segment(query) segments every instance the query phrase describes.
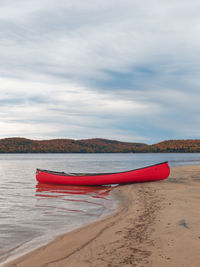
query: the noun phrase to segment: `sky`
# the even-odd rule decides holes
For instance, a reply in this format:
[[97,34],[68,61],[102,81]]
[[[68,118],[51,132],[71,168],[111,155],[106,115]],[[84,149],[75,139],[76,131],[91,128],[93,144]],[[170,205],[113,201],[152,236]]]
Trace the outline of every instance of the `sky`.
[[141,142],[150,144],[169,139],[200,139],[200,5],[200,0],[144,0],[140,1],[130,0],[0,0],[0,138],[11,137],[24,137],[34,139],[70,138],[74,139],[103,138],[125,141]]

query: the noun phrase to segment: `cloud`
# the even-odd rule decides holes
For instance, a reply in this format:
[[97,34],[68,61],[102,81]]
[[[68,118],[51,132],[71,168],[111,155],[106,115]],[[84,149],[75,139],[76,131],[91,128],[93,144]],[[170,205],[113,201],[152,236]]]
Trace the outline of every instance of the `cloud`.
[[[1,105],[0,114],[3,131],[1,133],[2,138],[5,134],[13,137],[13,132],[18,133],[23,133],[25,127],[27,122],[26,136],[37,138],[44,138],[46,132],[46,137],[50,138],[57,137],[84,138],[97,136],[102,137],[109,138],[111,132],[114,131],[114,136],[118,136],[121,138],[123,132],[127,139],[132,138],[133,132],[124,131],[119,128],[120,121],[133,116],[140,118],[142,114],[148,114],[150,105],[139,101],[135,101],[127,98],[120,98],[111,92],[107,93],[95,92],[86,88],[63,84],[55,85],[57,84],[20,82],[7,79],[1,79],[0,82],[6,88],[2,92],[0,101]],[[14,90],[17,84],[19,90]],[[135,133],[135,138],[139,138]]]
[[[45,0],[20,0],[15,2],[9,0],[0,2],[0,102],[1,123],[5,130],[1,132],[1,137],[17,135],[37,136],[37,138],[66,137],[79,138],[93,137],[118,138],[131,141],[138,140],[152,142],[163,139],[176,138],[199,138],[199,120],[198,115],[200,111],[198,103],[199,96],[200,42],[199,32],[200,24],[199,12],[200,6],[198,2],[194,0],[189,2],[184,0],[165,1],[147,0],[141,2],[128,0],[84,0],[65,1]],[[29,126],[25,131],[24,126],[27,122]]]
[[[159,4],[155,1],[145,1],[142,6],[134,1],[83,1],[75,1],[74,4],[63,1],[55,2],[57,1],[27,1],[19,1],[20,5],[13,8],[9,6],[4,7],[3,11],[4,15],[1,21],[1,32],[3,43],[1,47],[2,55],[1,62],[5,62],[10,70],[18,66],[18,71],[23,73],[27,71],[35,73],[42,73],[46,75],[75,80],[82,82],[83,78],[88,81],[106,79],[113,72],[124,73],[129,72],[138,74],[145,64],[151,70],[152,64],[161,72],[174,71],[175,68],[179,69],[184,60],[188,60],[187,52],[191,52],[195,57],[195,50],[199,51],[199,47],[195,43],[191,44],[190,37],[198,39],[195,35],[198,29],[197,23],[191,23],[193,19],[187,20],[179,10],[179,1],[169,3],[163,2]],[[180,63],[175,65],[174,59],[179,59]],[[187,30],[190,24],[192,24],[189,34]],[[195,4],[193,10],[195,10]]]

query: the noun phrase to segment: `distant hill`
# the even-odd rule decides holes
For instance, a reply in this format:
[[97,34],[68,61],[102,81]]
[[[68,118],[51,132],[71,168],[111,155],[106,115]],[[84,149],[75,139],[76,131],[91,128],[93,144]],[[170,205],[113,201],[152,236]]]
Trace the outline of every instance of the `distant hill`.
[[4,139],[0,139],[0,153],[108,153],[112,152],[116,153],[123,152],[121,153],[135,152],[139,148],[146,147],[147,145],[140,143],[135,143],[121,142],[112,140],[102,139],[89,139],[81,140],[65,139],[39,140],[32,140],[24,138],[6,138]]
[[85,139],[81,140],[65,139],[39,140],[32,140],[24,138],[15,137],[11,138],[0,139],[0,153],[132,153],[150,153],[177,152],[200,152],[200,139],[196,140],[170,140],[151,145],[149,145],[142,143],[120,142],[121,141],[102,139],[98,138],[94,139]]
[[165,141],[149,146],[151,152],[186,152],[190,153],[196,152],[200,153],[200,139],[196,139],[198,140],[169,140]]

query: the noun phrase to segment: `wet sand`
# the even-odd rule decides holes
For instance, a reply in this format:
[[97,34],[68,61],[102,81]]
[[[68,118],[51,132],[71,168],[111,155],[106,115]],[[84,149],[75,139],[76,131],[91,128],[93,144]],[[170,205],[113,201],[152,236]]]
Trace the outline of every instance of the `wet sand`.
[[104,266],[108,267],[127,266],[135,266],[140,267],[145,266],[154,267],[167,266],[171,267],[184,266],[196,267],[200,265],[200,255],[199,251],[200,243],[200,165],[195,165],[191,166],[187,166],[171,168],[171,175],[166,181],[120,186],[114,190],[114,194],[122,200],[118,212],[100,221],[91,224],[64,235],[58,237],[52,242],[5,265],[7,266],[29,267],[48,266],[79,266],[83,267]]

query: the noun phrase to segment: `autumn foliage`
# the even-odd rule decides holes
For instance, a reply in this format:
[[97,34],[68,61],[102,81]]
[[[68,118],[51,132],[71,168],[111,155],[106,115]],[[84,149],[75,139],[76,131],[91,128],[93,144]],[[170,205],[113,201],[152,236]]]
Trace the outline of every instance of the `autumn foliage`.
[[170,140],[151,145],[140,143],[121,142],[119,141],[103,139],[88,139],[82,140],[64,139],[42,140],[32,140],[24,138],[7,138],[3,139],[0,139],[0,153],[132,153],[148,153],[179,152],[200,152],[200,140]]
[[4,139],[0,139],[0,153],[92,153],[127,152],[132,152],[138,149],[137,148],[145,146],[145,144],[139,143],[131,143],[102,139],[90,139],[82,140],[64,139],[42,140],[32,140],[24,138],[6,138]]

